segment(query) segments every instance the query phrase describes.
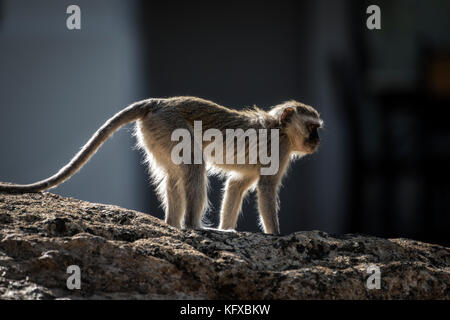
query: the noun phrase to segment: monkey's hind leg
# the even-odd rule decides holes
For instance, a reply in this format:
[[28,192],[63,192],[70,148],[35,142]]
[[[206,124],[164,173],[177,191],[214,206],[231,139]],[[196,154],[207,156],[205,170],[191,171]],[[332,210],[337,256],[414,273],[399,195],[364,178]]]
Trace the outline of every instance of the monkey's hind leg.
[[[204,164],[195,164],[187,163],[175,164],[172,158],[172,149],[180,143],[172,140],[171,137],[175,129],[185,129],[190,133],[191,143],[198,143],[193,139],[194,133],[190,124],[176,112],[167,109],[148,114],[145,118],[137,122],[136,133],[138,140],[138,145],[142,147],[146,152],[152,176],[156,177],[155,182],[160,181],[159,177],[165,176],[165,183],[162,188],[158,188],[158,193],[166,208],[166,222],[171,225],[179,227],[183,225],[182,221],[184,216],[184,228],[198,229],[202,227],[202,218],[207,202],[206,173],[206,169]],[[194,161],[193,152],[190,158]]]
[[181,127],[186,127],[185,120],[176,118],[176,115],[172,117],[173,121],[162,118],[157,114],[149,114],[144,119],[137,121],[136,130],[136,135],[138,142],[138,146],[145,151],[150,173],[152,177],[152,183],[155,185],[159,200],[162,202],[165,213],[165,222],[173,227],[181,228],[186,210],[185,182],[182,176],[183,172],[180,165],[175,165],[171,158],[171,151],[176,144],[170,137],[174,128]]
[[183,217],[186,207],[186,203],[184,191],[180,180],[173,177],[173,176],[169,176],[166,178],[165,193],[166,197],[165,210],[165,222],[170,225],[181,229]]
[[204,164],[185,164],[187,165],[182,165],[185,196],[186,202],[186,210],[185,214],[184,227],[190,229],[202,229],[202,219],[207,203],[207,184],[206,169]]

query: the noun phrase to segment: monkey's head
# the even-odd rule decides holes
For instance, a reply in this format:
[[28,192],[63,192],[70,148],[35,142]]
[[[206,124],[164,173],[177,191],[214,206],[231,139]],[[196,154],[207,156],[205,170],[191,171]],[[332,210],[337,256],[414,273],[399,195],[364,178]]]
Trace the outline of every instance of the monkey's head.
[[273,115],[276,116],[279,122],[280,126],[287,136],[292,147],[292,152],[303,154],[310,154],[315,152],[320,144],[319,129],[322,128],[323,122],[320,118],[320,114],[312,107],[296,101],[289,101],[275,107],[269,112]]

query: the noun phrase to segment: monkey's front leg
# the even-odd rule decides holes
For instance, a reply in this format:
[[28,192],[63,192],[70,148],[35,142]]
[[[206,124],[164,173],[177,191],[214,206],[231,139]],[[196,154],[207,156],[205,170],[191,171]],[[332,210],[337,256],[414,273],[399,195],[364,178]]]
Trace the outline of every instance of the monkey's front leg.
[[256,177],[243,177],[241,178],[229,178],[226,183],[221,210],[220,218],[220,222],[219,229],[226,230],[235,229],[239,213],[241,209],[242,201],[246,193],[256,179]]
[[259,214],[260,214],[262,225],[265,233],[274,234],[280,234],[278,215],[279,204],[278,201],[278,186],[276,180],[271,176],[261,176],[259,180],[257,189],[258,203]]

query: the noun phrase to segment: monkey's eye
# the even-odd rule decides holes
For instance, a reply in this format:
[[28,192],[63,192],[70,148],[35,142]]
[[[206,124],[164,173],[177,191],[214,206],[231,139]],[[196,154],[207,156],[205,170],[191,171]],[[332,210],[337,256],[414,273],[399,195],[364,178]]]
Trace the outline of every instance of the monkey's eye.
[[317,128],[318,129],[320,128],[320,124],[316,123],[308,123],[307,126],[308,131],[311,132],[317,132]]

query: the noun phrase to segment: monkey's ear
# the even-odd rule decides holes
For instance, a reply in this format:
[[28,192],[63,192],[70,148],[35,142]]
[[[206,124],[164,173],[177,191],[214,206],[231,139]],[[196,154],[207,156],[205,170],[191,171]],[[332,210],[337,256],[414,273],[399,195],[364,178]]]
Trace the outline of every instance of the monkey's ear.
[[294,114],[295,112],[294,108],[290,107],[288,107],[284,109],[280,117],[280,124],[282,125],[286,125],[290,120]]

